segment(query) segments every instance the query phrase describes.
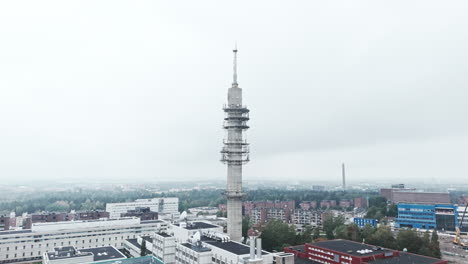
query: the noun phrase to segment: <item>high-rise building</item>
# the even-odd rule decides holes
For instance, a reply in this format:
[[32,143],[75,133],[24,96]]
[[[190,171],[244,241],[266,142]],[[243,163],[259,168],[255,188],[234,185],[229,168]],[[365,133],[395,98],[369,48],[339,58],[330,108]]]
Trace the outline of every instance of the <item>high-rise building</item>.
[[225,115],[224,122],[224,128],[227,132],[227,136],[224,140],[224,145],[221,151],[222,156],[220,160],[227,164],[227,185],[225,193],[227,200],[227,230],[231,239],[235,241],[240,241],[242,233],[242,199],[245,195],[242,190],[242,166],[249,161],[249,149],[247,141],[243,137],[243,132],[248,129],[247,122],[249,119],[249,109],[242,104],[242,89],[238,86],[237,79],[237,48],[234,49],[234,70],[232,87],[228,89],[228,101],[224,108]]

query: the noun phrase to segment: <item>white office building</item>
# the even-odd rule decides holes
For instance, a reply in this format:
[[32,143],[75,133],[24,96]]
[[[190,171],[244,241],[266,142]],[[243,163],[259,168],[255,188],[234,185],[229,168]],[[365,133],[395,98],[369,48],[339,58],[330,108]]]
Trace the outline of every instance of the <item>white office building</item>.
[[[261,250],[261,240],[257,238],[255,246],[255,239],[251,240],[251,245],[246,245],[235,241],[231,241],[228,235],[223,232],[223,227],[206,222],[197,221],[191,222],[182,221],[178,224],[168,224],[168,227],[162,231],[153,233],[152,240],[146,242],[146,246],[156,258],[163,260],[167,264],[272,264],[274,255],[275,254]],[[129,239],[124,244],[126,248],[131,248],[134,253],[132,255],[138,252],[141,248],[140,239]]]
[[150,208],[151,211],[157,212],[161,215],[165,215],[176,214],[178,213],[179,199],[176,197],[172,197],[170,198],[161,198],[143,199],[139,199],[133,202],[119,203],[110,203],[106,204],[106,212],[109,212],[109,217],[113,219],[120,218],[122,213],[126,213],[130,210],[134,210],[137,208]]
[[83,249],[79,250],[74,247],[69,246],[67,247],[60,247],[56,248],[51,252],[44,252],[43,257],[43,264],[84,264],[101,263],[104,261],[116,261],[126,259],[126,256],[124,255],[114,247],[110,246],[93,248]]
[[128,239],[151,235],[157,230],[166,229],[167,223],[159,220],[147,221],[142,221],[138,218],[123,218],[121,219],[106,219],[86,221],[73,221],[49,223],[34,223],[31,230],[5,231],[0,232],[0,263],[17,263],[37,260],[41,259],[44,253],[53,252],[55,248],[62,247],[72,246],[79,250],[98,247],[111,246],[117,248],[123,248],[124,241]]

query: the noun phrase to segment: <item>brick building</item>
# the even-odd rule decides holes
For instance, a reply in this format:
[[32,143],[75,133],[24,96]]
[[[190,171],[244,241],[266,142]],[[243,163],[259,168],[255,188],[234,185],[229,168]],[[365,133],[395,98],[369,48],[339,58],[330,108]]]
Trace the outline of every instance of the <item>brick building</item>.
[[359,198],[354,198],[354,207],[357,208],[368,208],[368,203],[367,198],[363,197],[357,197]]
[[345,208],[352,207],[353,205],[353,200],[343,199],[341,201],[340,199],[339,205],[340,207]]
[[322,200],[320,203],[320,208],[326,208],[328,209],[332,207],[336,207],[337,205],[336,201],[334,200]]
[[94,211],[83,211],[71,212],[69,216],[70,219],[73,220],[94,220],[104,218],[109,218],[109,212],[102,211],[96,210],[92,210]]
[[143,221],[152,220],[157,220],[158,218],[158,213],[153,211],[151,211],[149,207],[145,208],[137,208],[134,210],[130,210],[126,213],[122,213],[121,216],[124,217],[136,217],[141,218],[139,219]]
[[448,261],[399,251],[395,250],[378,247],[352,241],[338,239],[334,240],[322,241],[304,245],[284,248],[284,252],[288,253],[292,253],[299,259],[308,259],[317,263],[338,264],[383,264],[387,263],[404,264],[448,264]]
[[299,205],[302,210],[306,210],[315,209],[317,208],[317,201],[304,201],[299,204]]

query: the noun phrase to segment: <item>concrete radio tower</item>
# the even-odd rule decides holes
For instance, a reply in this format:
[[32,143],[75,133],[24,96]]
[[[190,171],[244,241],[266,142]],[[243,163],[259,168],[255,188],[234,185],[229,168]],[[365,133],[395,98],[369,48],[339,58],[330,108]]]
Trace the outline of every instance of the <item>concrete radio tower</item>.
[[232,87],[228,89],[228,103],[223,108],[225,115],[223,128],[227,131],[227,137],[223,140],[224,145],[221,151],[222,156],[221,161],[227,164],[227,186],[224,194],[227,198],[227,230],[231,240],[240,241],[242,237],[242,199],[245,195],[242,191],[242,166],[249,161],[249,145],[243,137],[244,130],[248,129],[247,122],[249,119],[249,110],[246,106],[242,105],[242,89],[238,87],[237,78],[237,47],[233,50],[234,54],[234,70]]

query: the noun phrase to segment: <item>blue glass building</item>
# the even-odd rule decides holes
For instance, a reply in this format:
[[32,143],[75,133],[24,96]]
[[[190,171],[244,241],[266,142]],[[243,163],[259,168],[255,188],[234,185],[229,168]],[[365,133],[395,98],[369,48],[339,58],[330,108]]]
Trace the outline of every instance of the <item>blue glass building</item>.
[[398,206],[398,216],[395,220],[395,226],[401,228],[405,227],[409,228],[432,229],[454,231],[456,226],[458,225],[457,212],[457,206],[451,205],[417,204],[408,204],[400,203]]
[[354,223],[356,224],[360,227],[364,227],[368,224],[374,227],[377,225],[377,219],[361,218],[354,218]]

